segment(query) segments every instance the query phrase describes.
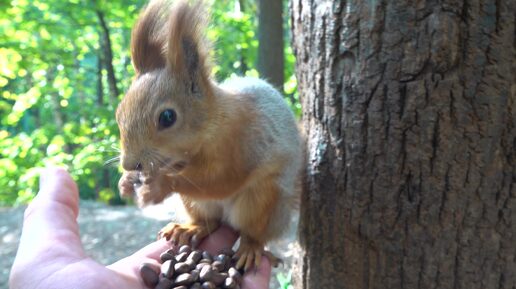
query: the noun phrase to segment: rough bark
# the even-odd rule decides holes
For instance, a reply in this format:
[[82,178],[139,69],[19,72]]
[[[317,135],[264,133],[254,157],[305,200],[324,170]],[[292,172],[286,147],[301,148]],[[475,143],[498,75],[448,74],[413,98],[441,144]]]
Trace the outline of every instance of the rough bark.
[[266,79],[278,89],[283,92],[284,76],[284,50],[283,37],[282,14],[282,1],[276,0],[259,0],[258,3],[259,17],[258,34],[259,42],[257,68],[260,76]]
[[109,29],[105,20],[103,12],[97,10],[96,12],[102,31],[101,35],[102,39],[102,47],[104,54],[102,58],[104,62],[103,66],[106,68],[108,85],[111,97],[114,99],[118,99],[119,91],[117,86],[117,82],[114,70],[113,63],[113,55]]
[[297,60],[297,73],[307,139],[308,163],[301,208],[299,254],[294,275],[296,288],[516,288],[516,175],[515,170],[516,128],[516,75],[515,2],[511,0],[427,1],[325,1],[291,0],[293,44]]

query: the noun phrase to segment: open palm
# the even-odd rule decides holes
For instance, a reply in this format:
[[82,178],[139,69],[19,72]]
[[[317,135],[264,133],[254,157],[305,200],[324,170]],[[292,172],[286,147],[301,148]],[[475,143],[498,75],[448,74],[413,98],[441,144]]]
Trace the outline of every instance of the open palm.
[[[132,255],[106,267],[98,263],[86,255],[81,244],[77,220],[79,199],[77,186],[65,170],[57,168],[44,170],[40,182],[40,192],[27,209],[25,213],[22,234],[16,258],[11,271],[10,282],[10,289],[38,288],[42,289],[51,288],[122,288],[126,289],[137,288],[146,288],[139,275],[139,265],[144,262],[158,264],[159,254],[172,246],[165,241],[160,240],[150,244]],[[222,248],[232,246],[237,237],[237,233],[226,227],[222,227],[203,241],[200,247],[213,253]],[[244,275],[243,289],[268,288],[271,267],[266,259],[257,270]]]

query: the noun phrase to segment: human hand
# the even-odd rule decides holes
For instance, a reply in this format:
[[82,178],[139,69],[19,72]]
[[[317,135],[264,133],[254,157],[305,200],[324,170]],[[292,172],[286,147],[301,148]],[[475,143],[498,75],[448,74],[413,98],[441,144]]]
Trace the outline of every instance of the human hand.
[[[56,288],[96,289],[101,288],[146,288],[139,274],[139,266],[144,262],[158,264],[159,255],[172,246],[163,239],[150,244],[132,255],[106,267],[96,262],[85,254],[80,238],[78,224],[76,220],[78,213],[78,188],[65,169],[51,168],[43,171],[40,180],[40,192],[25,211],[24,222],[18,251],[11,272],[9,283],[11,289],[41,288],[39,289]],[[218,249],[229,247],[237,240],[237,233],[226,227],[222,227],[211,235],[201,243],[200,248],[214,254]],[[271,270],[270,264],[265,257],[260,267],[244,274],[242,289],[251,289],[268,288]]]

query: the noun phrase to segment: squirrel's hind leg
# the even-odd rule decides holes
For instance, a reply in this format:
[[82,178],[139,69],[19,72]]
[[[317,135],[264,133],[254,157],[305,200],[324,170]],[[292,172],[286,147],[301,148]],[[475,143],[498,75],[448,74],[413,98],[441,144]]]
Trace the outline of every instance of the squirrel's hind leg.
[[272,265],[276,267],[282,261],[264,248],[265,244],[276,236],[274,228],[277,222],[283,223],[283,220],[275,219],[279,216],[284,217],[276,213],[277,209],[284,206],[281,189],[277,184],[278,180],[273,177],[268,177],[257,182],[244,193],[235,201],[234,206],[237,209],[232,212],[231,219],[232,223],[240,230],[241,237],[239,247],[235,255],[238,269],[244,268],[246,271],[253,267],[258,267],[261,262],[262,255],[266,256]]
[[262,255],[268,258],[269,261],[273,267],[277,267],[280,263],[284,263],[281,259],[273,255],[271,252],[264,249],[264,245],[246,236],[242,236],[241,238],[239,247],[234,257],[238,260],[236,266],[238,270],[244,268],[245,272],[254,267],[256,268],[260,267]]

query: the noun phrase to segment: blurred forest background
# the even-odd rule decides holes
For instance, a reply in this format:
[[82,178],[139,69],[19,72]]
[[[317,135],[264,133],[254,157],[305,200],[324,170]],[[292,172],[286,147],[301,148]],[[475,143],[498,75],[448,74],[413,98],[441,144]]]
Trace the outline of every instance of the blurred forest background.
[[[83,0],[47,0],[43,1],[15,0],[0,3],[0,206],[22,204],[31,200],[36,193],[39,168],[50,165],[66,165],[78,183],[82,199],[95,199],[112,204],[122,204],[116,187],[120,174],[119,165],[108,161],[118,155],[118,130],[114,116],[117,105],[130,84],[134,73],[131,63],[129,47],[131,28],[146,0],[105,1]],[[265,0],[219,0],[210,2],[211,21],[207,36],[214,42],[214,76],[218,81],[237,75],[259,76],[257,65],[259,46],[259,6],[266,5]],[[283,13],[281,21],[284,47],[284,84],[282,88],[286,99],[296,114],[300,114],[294,74],[294,57],[290,48],[287,13]],[[283,1],[283,11],[287,11],[287,2]]]

